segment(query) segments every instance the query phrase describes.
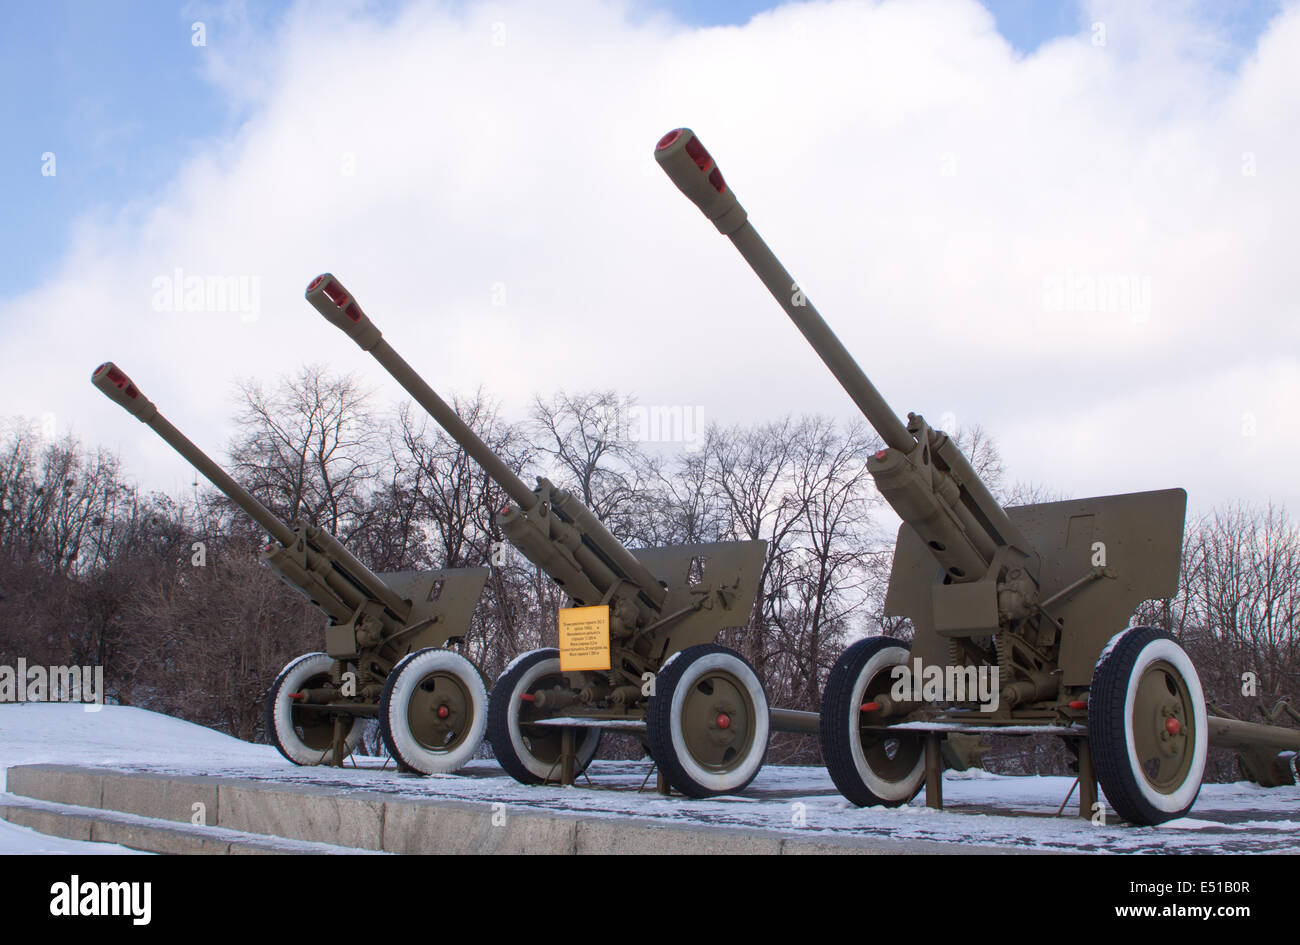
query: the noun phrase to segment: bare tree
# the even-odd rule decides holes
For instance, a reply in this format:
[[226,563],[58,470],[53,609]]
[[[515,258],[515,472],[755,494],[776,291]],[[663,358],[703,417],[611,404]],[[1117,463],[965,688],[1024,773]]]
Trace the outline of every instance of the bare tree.
[[384,441],[384,432],[370,411],[370,393],[351,375],[332,375],[322,365],[308,365],[270,390],[251,380],[239,385],[240,407],[236,420],[240,431],[229,450],[234,474],[252,494],[287,521],[303,518],[345,539],[365,523],[366,495],[376,477],[376,461]]
[[655,467],[628,434],[628,416],[636,401],[610,391],[569,394],[561,390],[549,400],[535,397],[526,431],[533,437],[539,460],[551,466],[557,484],[569,488],[618,537],[626,542],[640,537],[648,513],[644,495],[655,479]]
[[[467,654],[481,666],[497,670],[520,651],[537,648],[553,622],[559,596],[543,594],[536,586],[536,569],[515,553],[507,553],[495,518],[508,496],[456,442],[408,405],[400,409],[396,424],[397,434],[391,446],[393,477],[385,492],[396,508],[385,516],[408,549],[409,566],[460,567],[493,564],[486,590],[466,642]],[[480,390],[471,398],[454,398],[452,407],[478,437],[518,475],[530,463],[534,452],[518,428],[502,420],[495,404]]]
[[866,583],[872,576],[867,562],[882,552],[882,544],[872,532],[870,514],[879,501],[866,469],[866,457],[879,448],[879,441],[859,423],[842,433],[826,418],[807,418],[799,424],[793,480],[795,494],[803,513],[801,579],[793,585],[803,628],[787,650],[800,689],[790,693],[798,702],[814,710],[820,706],[822,680],[842,648],[854,615],[867,601]]
[[1192,569],[1197,578],[1192,587],[1194,606],[1213,639],[1247,661],[1237,666],[1237,672],[1255,672],[1261,694],[1277,698],[1285,691],[1297,689],[1297,657],[1300,651],[1300,534],[1283,509],[1270,505],[1260,509],[1240,504],[1218,512],[1197,524]]

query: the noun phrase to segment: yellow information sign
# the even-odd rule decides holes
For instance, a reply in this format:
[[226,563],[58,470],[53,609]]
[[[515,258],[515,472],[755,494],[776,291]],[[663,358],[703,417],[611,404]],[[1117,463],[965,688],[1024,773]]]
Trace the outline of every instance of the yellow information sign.
[[604,605],[583,607],[561,608],[558,613],[560,660],[562,671],[593,670],[610,670],[609,607]]

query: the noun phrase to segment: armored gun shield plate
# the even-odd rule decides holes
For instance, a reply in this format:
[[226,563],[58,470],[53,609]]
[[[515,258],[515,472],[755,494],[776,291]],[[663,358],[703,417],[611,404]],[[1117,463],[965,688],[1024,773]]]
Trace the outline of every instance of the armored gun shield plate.
[[[1186,501],[1185,490],[1172,489],[1027,505],[1006,509],[1009,517],[1039,552],[1041,596],[1045,600],[1099,566],[1108,572],[1052,607],[1051,614],[1064,623],[1059,663],[1067,686],[1088,686],[1098,657],[1117,627],[1124,627],[1142,601],[1172,596],[1177,589]],[[949,585],[929,550],[909,525],[900,526],[886,604],[886,614],[911,618],[916,630],[912,653],[926,665],[943,665],[947,659],[947,642],[936,626],[937,599],[944,594],[963,595],[974,603],[981,599],[974,585]],[[988,613],[972,613],[972,632],[988,632]],[[995,605],[995,597],[986,595],[990,607]]]
[[488,567],[381,573],[379,577],[400,596],[412,602],[411,623],[415,625],[423,621],[432,621],[425,627],[402,637],[401,647],[405,653],[428,647],[442,647],[449,640],[464,636],[481,597],[489,572]]
[[704,605],[672,632],[671,646],[666,655],[697,645],[712,643],[719,632],[727,628],[747,625],[758,591],[767,544],[763,539],[635,549],[631,553],[669,588],[663,611],[671,613],[698,603],[701,594],[707,594]]

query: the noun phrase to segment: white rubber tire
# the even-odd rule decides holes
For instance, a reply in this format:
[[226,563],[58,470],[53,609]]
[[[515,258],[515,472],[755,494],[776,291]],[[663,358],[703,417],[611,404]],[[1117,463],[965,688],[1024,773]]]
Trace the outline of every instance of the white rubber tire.
[[[554,762],[536,757],[529,748],[521,730],[519,718],[520,696],[527,693],[542,677],[561,674],[561,669],[558,649],[544,648],[519,655],[504,671],[493,688],[489,703],[489,737],[498,761],[506,772],[523,784],[540,784],[559,778],[559,766]],[[593,759],[601,741],[601,729],[592,727],[587,729],[575,745],[575,775],[584,771]]]
[[[1146,627],[1132,627],[1116,635],[1105,648],[1094,672],[1089,702],[1090,737],[1099,780],[1113,808],[1130,822],[1151,826],[1186,815],[1195,801],[1201,787],[1208,751],[1208,714],[1198,674],[1186,652],[1168,633]],[[1140,679],[1146,670],[1156,661],[1164,661],[1176,671],[1186,686],[1194,733],[1190,766],[1181,786],[1166,794],[1150,784],[1140,762],[1134,737],[1134,708]],[[1122,697],[1122,712],[1116,712]]]
[[[851,741],[853,762],[860,778],[871,793],[888,805],[907,803],[919,793],[925,778],[925,757],[922,751],[916,765],[905,778],[893,782],[879,777],[867,762],[860,738],[853,737]],[[905,647],[889,647],[874,654],[856,680],[851,703],[861,705],[864,700],[866,687],[871,679],[883,669],[906,663],[911,652]],[[856,718],[841,721],[856,731]]]
[[[843,795],[860,807],[905,805],[920,792],[925,780],[924,751],[917,751],[917,759],[913,767],[892,778],[882,776],[871,764],[864,751],[860,728],[861,706],[867,699],[867,690],[872,681],[895,667],[908,665],[911,649],[890,638],[869,637],[852,645],[840,656],[827,679],[821,707],[820,740],[823,758],[832,779]],[[907,750],[916,750],[914,739]]]
[[[381,736],[391,755],[408,769],[426,775],[452,772],[464,767],[475,755],[482,742],[487,724],[487,693],[480,674],[470,661],[453,651],[437,648],[425,648],[407,655],[396,665],[386,681],[380,701]],[[450,750],[434,750],[420,743],[411,731],[407,713],[410,701],[418,686],[434,671],[454,675],[470,699],[471,718],[467,730]]]
[[[747,662],[737,653],[719,645],[708,644],[684,649],[662,668],[655,681],[655,690],[647,715],[648,735],[653,756],[672,786],[688,796],[701,798],[735,793],[743,790],[757,775],[765,760],[770,732],[770,712],[762,683]],[[693,758],[685,739],[682,716],[687,695],[706,673],[723,670],[743,688],[753,708],[753,731],[746,755],[736,766],[725,772],[711,771]]]
[[[335,661],[325,653],[310,653],[299,657],[287,664],[270,688],[267,715],[268,737],[285,758],[297,765],[308,766],[334,763],[333,745],[323,750],[312,747],[304,742],[294,726],[292,716],[293,701],[288,698],[290,694],[299,691],[309,679],[332,673]],[[345,738],[345,757],[353,751],[361,741],[365,727],[361,718],[355,717]]]

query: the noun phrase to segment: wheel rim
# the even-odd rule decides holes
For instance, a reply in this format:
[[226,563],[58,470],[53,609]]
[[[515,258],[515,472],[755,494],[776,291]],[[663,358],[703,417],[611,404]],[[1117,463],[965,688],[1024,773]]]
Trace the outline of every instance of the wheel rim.
[[[581,672],[565,673],[561,671],[558,650],[548,648],[528,653],[502,675],[489,698],[489,738],[502,766],[518,780],[528,784],[546,783],[560,778],[564,729],[560,727],[539,725],[542,720],[563,717],[565,711],[539,707],[527,697],[555,687],[570,691],[586,685],[592,674]],[[574,730],[574,774],[584,772],[596,755],[601,739],[601,729],[593,726]]]
[[421,747],[431,751],[444,752],[453,750],[462,744],[473,726],[473,697],[463,680],[455,673],[447,671],[434,671],[422,678],[413,689],[407,707],[407,723],[411,734]]
[[856,723],[853,727],[864,762],[875,776],[885,781],[900,782],[914,773],[923,754],[923,744],[919,738],[900,738],[870,726],[875,720],[874,713],[863,711],[861,706],[881,696],[887,696],[892,688],[894,664],[883,667],[856,686],[851,711],[856,712]]
[[1155,660],[1142,672],[1137,684],[1133,707],[1131,732],[1141,773],[1151,788],[1163,794],[1172,794],[1186,782],[1195,758],[1196,734],[1194,707],[1189,689],[1181,673],[1171,664],[1163,660]]
[[[334,723],[326,713],[297,705],[296,702],[291,702],[290,715],[294,731],[303,744],[314,751],[326,751],[333,747]],[[304,681],[301,685],[301,689],[323,688],[331,683],[330,674],[319,674]]]
[[721,670],[712,670],[705,673],[691,685],[683,700],[681,714],[683,743],[692,760],[710,773],[721,774],[729,773],[748,761],[754,741],[756,713],[753,700],[746,686],[732,674]]
[[[532,724],[543,719],[556,717],[550,710],[536,708],[533,703],[516,697],[520,738],[529,752],[537,761],[549,766],[558,765],[562,754],[562,730],[558,727]],[[570,688],[569,678],[561,673],[553,673],[539,677],[520,692],[531,695],[541,690],[549,690],[555,687]],[[579,752],[581,739],[575,738],[575,755]]]

